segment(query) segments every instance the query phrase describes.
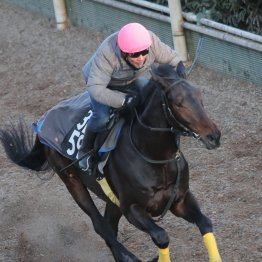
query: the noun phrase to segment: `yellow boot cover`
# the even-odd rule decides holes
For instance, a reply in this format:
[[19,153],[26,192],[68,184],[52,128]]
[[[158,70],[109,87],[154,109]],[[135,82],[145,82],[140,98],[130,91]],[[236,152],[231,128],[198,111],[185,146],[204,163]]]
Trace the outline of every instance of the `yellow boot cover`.
[[170,248],[167,248],[163,249],[159,249],[159,257],[158,262],[171,262],[170,258],[169,249]]
[[214,233],[208,233],[203,236],[204,243],[207,249],[209,257],[209,262],[222,262],[222,260],[219,253],[216,242],[215,238],[213,234]]
[[104,179],[98,180],[97,181],[100,185],[105,194],[113,203],[119,207],[120,205],[120,203],[118,199],[113,192],[108,184],[107,180],[105,179],[107,178],[102,178]]

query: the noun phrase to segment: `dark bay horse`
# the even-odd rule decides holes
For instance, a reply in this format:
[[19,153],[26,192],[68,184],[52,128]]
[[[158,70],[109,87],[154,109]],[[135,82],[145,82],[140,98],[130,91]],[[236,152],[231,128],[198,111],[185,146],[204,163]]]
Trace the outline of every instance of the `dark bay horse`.
[[[111,153],[110,157],[104,169],[105,176],[112,191],[119,201],[119,205],[114,204],[106,195],[97,182],[95,176],[88,176],[75,165],[62,170],[72,162],[53,149],[40,142],[37,136],[34,145],[30,147],[26,146],[26,130],[22,128],[0,129],[0,139],[9,158],[17,164],[23,167],[38,171],[44,171],[49,166],[58,174],[75,200],[83,211],[91,218],[96,233],[102,237],[111,251],[115,261],[122,262],[141,261],[128,250],[117,240],[118,224],[122,214],[132,224],[139,229],[149,234],[155,244],[159,249],[159,256],[149,261],[157,261],[166,262],[170,261],[169,250],[169,238],[167,232],[156,223],[155,217],[164,215],[168,210],[177,216],[197,225],[201,233],[208,252],[210,262],[221,262],[215,238],[212,232],[212,225],[210,219],[203,214],[189,188],[189,170],[187,162],[179,148],[180,135],[188,135],[197,138],[209,149],[214,149],[220,146],[220,132],[216,125],[207,115],[203,106],[200,90],[184,79],[180,79],[175,71],[170,66],[162,65],[152,70],[152,77],[147,87],[150,91],[145,101],[140,107],[135,117],[126,121],[120,134],[117,146]],[[105,215],[100,214],[91,197],[88,190],[92,191],[106,202]]]

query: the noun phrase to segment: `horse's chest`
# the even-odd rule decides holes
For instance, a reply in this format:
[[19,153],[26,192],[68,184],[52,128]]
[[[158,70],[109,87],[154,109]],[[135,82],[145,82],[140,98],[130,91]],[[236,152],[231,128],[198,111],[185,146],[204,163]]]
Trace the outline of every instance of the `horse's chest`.
[[157,216],[161,214],[169,200],[175,193],[177,197],[184,195],[183,194],[187,188],[186,184],[187,178],[187,173],[184,169],[184,166],[181,166],[182,170],[179,176],[181,176],[177,182],[177,168],[171,169],[162,169],[162,175],[157,177],[159,178],[155,182],[155,184],[148,188],[146,204],[146,208],[148,212],[152,215]]
[[161,189],[163,190],[159,190],[153,193],[150,198],[148,198],[147,204],[146,208],[149,213],[151,213],[151,215],[156,216],[160,215],[166,204],[170,198],[171,196],[171,191],[168,189]]

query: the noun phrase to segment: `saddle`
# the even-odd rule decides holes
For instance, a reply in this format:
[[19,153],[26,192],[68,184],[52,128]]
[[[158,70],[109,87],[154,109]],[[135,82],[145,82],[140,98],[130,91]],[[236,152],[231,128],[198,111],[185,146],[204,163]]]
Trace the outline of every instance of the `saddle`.
[[[33,123],[32,126],[33,131],[37,134],[41,142],[57,151],[62,155],[74,161],[78,160],[78,153],[85,131],[88,121],[92,114],[90,103],[90,97],[87,91],[78,95],[61,102],[49,110],[38,120]],[[124,119],[118,116],[118,114],[113,111],[110,118],[106,131],[98,135],[98,136],[95,142],[95,152],[97,152],[94,159],[95,161],[94,166],[96,166],[101,174],[103,174],[103,169],[109,157],[111,151],[115,149],[120,132],[124,123]]]

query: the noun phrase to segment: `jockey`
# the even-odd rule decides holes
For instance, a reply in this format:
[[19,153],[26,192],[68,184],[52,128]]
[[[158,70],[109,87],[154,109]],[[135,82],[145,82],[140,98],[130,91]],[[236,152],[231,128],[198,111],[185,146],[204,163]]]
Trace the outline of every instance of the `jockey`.
[[[121,108],[131,110],[138,104],[138,96],[131,90],[139,92],[148,81],[143,75],[149,71],[153,63],[168,64],[176,68],[179,75],[185,78],[185,69],[178,54],[168,46],[162,42],[153,32],[149,31],[142,25],[138,23],[129,23],[122,27],[118,32],[114,33],[105,39],[82,69],[87,89],[91,99],[92,115],[88,122],[79,152],[78,157],[80,158],[93,149],[95,139],[98,133],[104,131],[109,120],[111,108]],[[79,161],[79,165],[82,170],[90,170],[91,164],[90,158],[92,154],[88,154],[87,157]]]

